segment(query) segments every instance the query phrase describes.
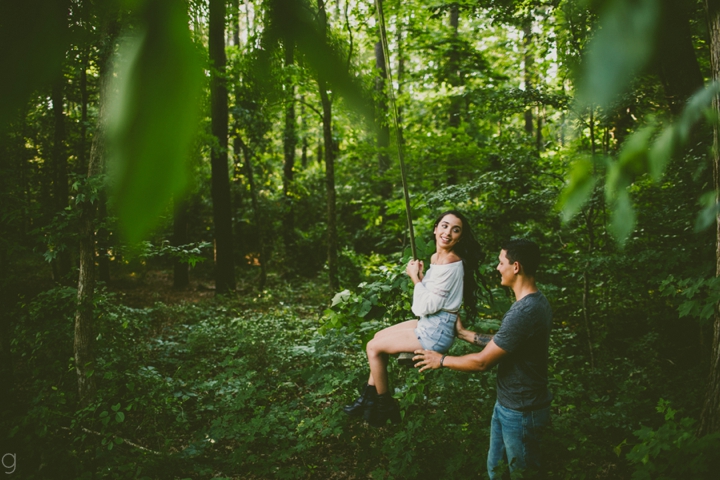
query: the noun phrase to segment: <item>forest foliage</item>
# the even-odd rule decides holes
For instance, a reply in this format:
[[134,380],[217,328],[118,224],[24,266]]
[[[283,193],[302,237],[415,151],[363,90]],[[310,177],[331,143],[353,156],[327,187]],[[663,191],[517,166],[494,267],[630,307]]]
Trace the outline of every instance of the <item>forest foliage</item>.
[[[709,377],[720,288],[716,270],[715,227],[718,211],[712,163],[718,89],[711,70],[712,41],[704,2],[635,0],[383,1],[390,58],[382,52],[374,2],[287,0],[28,0],[0,6],[0,37],[4,43],[0,107],[0,379],[3,384],[0,454],[15,460],[20,478],[470,478],[483,476],[495,390],[494,374],[465,374],[444,370],[421,374],[391,362],[390,381],[402,409],[403,423],[378,430],[348,419],[341,410],[368,376],[363,346],[376,331],[410,317],[411,289],[403,268],[411,256],[397,155],[404,152],[418,255],[429,264],[434,216],[449,207],[465,211],[485,252],[479,317],[466,319],[475,331],[494,332],[512,301],[511,293],[500,287],[494,269],[501,242],[513,237],[531,238],[541,246],[543,261],[537,281],[553,307],[550,361],[553,427],[545,445],[547,478],[711,478],[719,466],[720,432],[697,433],[707,389],[720,379]],[[91,291],[91,362],[76,366],[81,303]],[[96,282],[89,291],[82,272],[82,246],[88,220]],[[388,94],[396,96],[399,129],[396,133]],[[475,349],[458,341],[449,354],[462,355]],[[79,378],[97,386],[88,397]]]

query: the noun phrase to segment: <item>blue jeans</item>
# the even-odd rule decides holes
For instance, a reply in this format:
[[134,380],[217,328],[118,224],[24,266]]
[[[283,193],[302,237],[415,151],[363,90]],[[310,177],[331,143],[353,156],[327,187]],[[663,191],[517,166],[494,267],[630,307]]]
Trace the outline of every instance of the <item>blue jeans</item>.
[[457,313],[453,313],[445,311],[439,311],[439,312],[420,318],[417,326],[414,331],[423,349],[444,353],[448,351],[452,345],[455,339],[455,323],[457,319]]
[[506,408],[496,402],[492,418],[491,428],[490,445],[487,462],[488,475],[491,480],[500,478],[502,476],[492,471],[503,461],[509,466],[511,476],[513,471],[539,467],[541,459],[540,446],[542,434],[550,422],[550,407],[525,412]]

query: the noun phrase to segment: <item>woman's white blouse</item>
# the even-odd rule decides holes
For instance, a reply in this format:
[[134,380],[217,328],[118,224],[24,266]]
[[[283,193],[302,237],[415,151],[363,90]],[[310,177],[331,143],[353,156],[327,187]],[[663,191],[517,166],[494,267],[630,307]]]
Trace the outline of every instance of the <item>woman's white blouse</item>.
[[422,281],[417,283],[414,288],[412,310],[414,314],[421,317],[433,314],[443,310],[454,312],[458,311],[462,303],[464,270],[462,261],[439,265],[431,264]]

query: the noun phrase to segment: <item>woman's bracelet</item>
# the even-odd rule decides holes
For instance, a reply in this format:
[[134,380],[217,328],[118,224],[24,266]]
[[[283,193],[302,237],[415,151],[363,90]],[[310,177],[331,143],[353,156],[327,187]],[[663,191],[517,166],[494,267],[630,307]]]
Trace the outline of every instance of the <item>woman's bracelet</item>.
[[446,356],[447,355],[442,355],[440,362],[440,368],[444,367],[443,366],[443,363]]

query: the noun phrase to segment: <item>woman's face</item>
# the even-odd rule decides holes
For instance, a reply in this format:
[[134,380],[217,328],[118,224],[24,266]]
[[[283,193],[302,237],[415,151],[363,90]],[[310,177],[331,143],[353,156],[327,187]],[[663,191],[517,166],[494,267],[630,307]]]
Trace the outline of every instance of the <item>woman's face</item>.
[[436,246],[451,250],[461,240],[463,224],[461,220],[453,214],[446,214],[435,227],[434,231]]

